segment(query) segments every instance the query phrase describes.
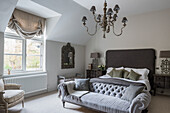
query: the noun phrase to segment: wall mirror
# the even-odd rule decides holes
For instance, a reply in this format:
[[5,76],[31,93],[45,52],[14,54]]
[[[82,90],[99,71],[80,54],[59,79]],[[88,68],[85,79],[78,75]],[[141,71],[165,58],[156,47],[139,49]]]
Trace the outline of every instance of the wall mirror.
[[75,63],[74,62],[75,56],[75,52],[74,48],[69,44],[71,43],[68,43],[62,47],[62,57],[61,55],[62,59],[61,63],[62,61],[61,67],[62,69],[73,68],[74,68]]

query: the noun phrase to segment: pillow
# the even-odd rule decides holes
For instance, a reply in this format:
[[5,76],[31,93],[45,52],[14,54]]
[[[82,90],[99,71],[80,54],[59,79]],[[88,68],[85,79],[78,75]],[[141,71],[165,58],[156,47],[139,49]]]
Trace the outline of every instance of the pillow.
[[137,81],[141,75],[137,73],[132,70],[131,70],[127,78],[131,80]]
[[3,79],[0,79],[0,91],[3,91],[4,89],[4,84]]
[[128,87],[127,88],[125,92],[121,98],[128,101],[132,102],[133,99],[140,93],[141,93],[141,91],[145,88],[142,86],[137,86],[131,85]]
[[140,80],[147,79],[148,79],[149,70],[146,68],[136,69],[138,68],[123,68],[126,70],[130,72],[132,70],[137,73],[143,76],[140,76],[139,80],[140,78]]
[[130,72],[126,70],[123,70],[123,78],[126,78],[127,79]]
[[75,79],[75,90],[85,91],[89,91],[89,79]]
[[117,70],[113,68],[111,72],[107,74],[110,75],[112,77],[117,77],[122,78],[123,74],[123,70],[121,69],[122,70]]
[[[107,67],[106,73],[108,73],[112,71],[113,67],[109,67],[108,69]],[[118,67],[120,68],[115,68],[113,69],[119,70],[124,69],[124,67]]]

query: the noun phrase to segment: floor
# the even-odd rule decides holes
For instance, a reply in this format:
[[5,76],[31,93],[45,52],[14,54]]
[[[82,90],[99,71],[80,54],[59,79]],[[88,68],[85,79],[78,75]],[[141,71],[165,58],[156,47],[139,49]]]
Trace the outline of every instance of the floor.
[[[66,108],[63,108],[62,105],[60,98],[59,99],[56,92],[51,92],[49,93],[48,93],[37,96],[32,97],[25,99],[25,108],[22,109],[22,108],[21,104],[18,105],[9,109],[9,113],[100,113],[86,108],[71,104],[67,103],[66,104]],[[158,96],[153,96],[152,99],[151,103],[148,109],[149,111],[149,113],[170,113],[170,96],[160,96],[156,95]],[[3,113],[3,111],[0,111],[0,113]]]

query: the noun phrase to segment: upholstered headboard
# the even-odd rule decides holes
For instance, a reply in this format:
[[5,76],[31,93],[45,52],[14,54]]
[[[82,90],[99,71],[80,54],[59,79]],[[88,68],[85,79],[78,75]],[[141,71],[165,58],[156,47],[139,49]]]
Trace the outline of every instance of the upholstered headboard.
[[148,68],[150,71],[149,75],[148,75],[151,87],[153,88],[153,75],[155,72],[155,59],[156,61],[155,50],[153,49],[131,49],[133,50],[129,49],[131,50],[108,50],[106,53],[106,68],[111,67],[116,67],[114,68],[124,66],[124,67],[141,68]]

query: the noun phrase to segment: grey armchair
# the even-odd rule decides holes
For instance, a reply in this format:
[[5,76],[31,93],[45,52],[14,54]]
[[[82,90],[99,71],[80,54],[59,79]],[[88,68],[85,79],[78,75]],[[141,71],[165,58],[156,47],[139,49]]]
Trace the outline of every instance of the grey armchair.
[[[21,85],[13,84],[4,84],[2,79],[0,79],[0,83],[1,81],[0,86],[1,84],[0,88],[1,86],[0,93],[0,110],[5,110],[5,113],[8,113],[8,108],[12,107],[22,102],[22,107],[24,107],[24,93],[26,93],[22,90],[20,90]],[[5,86],[2,86],[3,85]]]

